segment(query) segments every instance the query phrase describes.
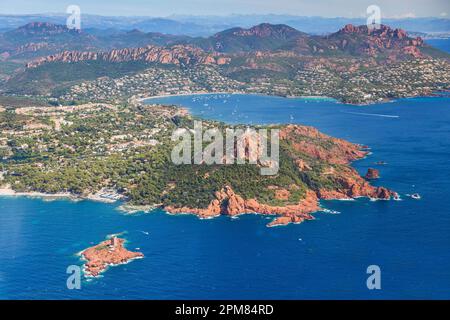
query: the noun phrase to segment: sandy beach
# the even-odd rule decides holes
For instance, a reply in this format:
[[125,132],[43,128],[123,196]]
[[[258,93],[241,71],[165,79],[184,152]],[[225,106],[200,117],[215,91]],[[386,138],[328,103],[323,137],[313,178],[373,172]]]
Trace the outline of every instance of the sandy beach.
[[75,199],[77,197],[72,194],[68,193],[61,193],[51,194],[36,192],[17,192],[12,189],[8,186],[2,186],[0,189],[0,196],[18,196],[18,197],[22,196],[29,197],[50,198],[71,198]]
[[10,187],[11,186],[6,185],[0,187],[0,196],[15,197],[27,197],[36,198],[55,199],[59,199],[82,200],[88,200],[97,202],[108,203],[115,203],[117,200],[105,198],[97,194],[91,194],[85,197],[77,195],[72,194],[68,192],[51,194],[47,193],[35,192],[17,192]]
[[193,93],[174,94],[166,95],[162,95],[152,96],[141,98],[137,98],[136,101],[142,102],[146,100],[156,99],[161,98],[175,97],[184,96],[206,95],[217,94],[225,94],[229,95],[238,94],[244,94],[244,92],[195,92]]
[[[176,97],[186,96],[209,95],[220,94],[229,95],[244,94],[248,95],[267,96],[271,96],[270,94],[258,93],[249,93],[237,91],[238,92],[198,92],[190,93],[176,94],[162,95],[152,96],[141,98],[136,98],[136,101],[141,102],[147,100],[163,98]],[[326,96],[279,96],[289,99],[294,99],[317,100],[330,100],[337,101],[334,98]]]

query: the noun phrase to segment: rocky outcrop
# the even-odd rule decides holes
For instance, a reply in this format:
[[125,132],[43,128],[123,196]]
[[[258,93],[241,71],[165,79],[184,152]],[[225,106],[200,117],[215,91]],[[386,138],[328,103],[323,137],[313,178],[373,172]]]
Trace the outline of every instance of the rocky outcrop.
[[[389,200],[392,198],[397,199],[399,194],[383,187],[374,187],[358,175],[356,171],[350,169],[349,175],[343,175],[337,179],[341,186],[331,190],[321,189],[316,192],[309,190],[303,200],[298,202],[300,203],[281,206],[273,206],[259,203],[256,199],[246,199],[235,193],[231,187],[227,186],[215,193],[215,199],[204,209],[184,207],[180,208],[170,206],[163,208],[168,212],[174,214],[188,213],[197,215],[201,218],[210,218],[222,215],[234,216],[249,213],[254,213],[266,215],[278,215],[268,226],[285,225],[291,223],[300,223],[306,220],[311,220],[315,218],[310,214],[320,210],[319,199],[328,200],[336,200],[351,199],[361,197],[367,197],[372,199]],[[286,200],[286,190],[281,189],[274,192]]]
[[365,178],[370,180],[374,179],[378,179],[380,177],[379,174],[379,170],[373,168],[369,168],[365,176]]
[[421,37],[413,38],[408,37],[406,31],[402,29],[394,29],[382,24],[379,28],[368,29],[367,25],[357,26],[350,24],[348,24],[328,38],[332,40],[336,40],[337,47],[343,50],[350,50],[356,53],[371,55],[375,55],[385,50],[389,50],[391,59],[395,59],[396,56],[401,55],[411,56],[415,58],[424,57],[420,49],[420,48],[424,46],[424,41]]
[[[170,213],[191,213],[203,218],[209,218],[224,215],[233,216],[246,213],[254,213],[277,216],[268,226],[283,225],[290,223],[299,223],[305,220],[313,219],[311,213],[320,210],[319,200],[350,199],[361,197],[386,200],[398,198],[398,194],[386,188],[371,186],[369,182],[360,176],[357,171],[348,165],[352,161],[363,158],[367,155],[366,147],[328,136],[311,127],[296,125],[288,125],[280,129],[280,140],[285,140],[294,163],[305,184],[308,188],[303,199],[293,204],[289,202],[292,194],[300,189],[299,185],[293,184],[287,187],[272,185],[267,188],[272,192],[274,200],[282,201],[283,205],[275,206],[260,203],[257,199],[247,199],[236,193],[231,186],[225,186],[214,194],[214,198],[207,207],[202,209],[186,207],[179,208],[172,206],[163,208]],[[321,184],[332,186],[327,188],[322,187],[319,181],[328,181]],[[379,172],[374,169],[370,172],[375,177]],[[314,177],[308,176],[311,170]]]
[[336,174],[335,182],[338,186],[332,189],[321,189],[317,192],[320,199],[328,200],[343,199],[351,199],[361,197],[367,197],[372,199],[389,200],[398,198],[398,194],[395,192],[383,187],[376,187],[372,186],[364,179],[352,168],[350,167]]
[[[325,161],[332,164],[347,164],[352,161],[363,158],[367,155],[367,152],[362,150],[362,146],[340,139],[331,137],[320,132],[316,128],[305,126],[293,125],[289,125],[280,130],[280,139],[288,140],[296,151],[306,154],[314,158]],[[298,161],[298,165],[301,171],[307,170],[309,166],[302,160]],[[330,142],[325,145],[317,142],[319,141],[323,142],[324,140]]]
[[45,63],[54,62],[59,62],[70,63],[84,61],[101,61],[117,63],[118,62],[141,61],[155,63],[181,65],[197,65],[201,64],[214,65],[221,65],[229,63],[230,59],[227,57],[217,53],[205,53],[202,49],[192,46],[176,45],[171,47],[148,46],[139,48],[132,48],[116,49],[106,52],[99,52],[65,51],[61,53],[45,57],[39,58],[30,62],[25,66],[28,68],[35,68]]
[[137,258],[141,258],[145,255],[139,252],[131,252],[124,248],[124,244],[125,240],[113,236],[111,239],[104,241],[97,245],[84,250],[81,254],[83,258],[87,260],[85,267],[85,271],[86,275],[95,277],[106,270],[107,266],[123,264]]
[[185,207],[181,208],[165,207],[164,209],[171,213],[189,213],[197,215],[202,218],[216,217],[222,215],[234,216],[247,213],[256,213],[266,215],[279,215],[267,226],[282,225],[290,223],[299,223],[305,220],[309,220],[313,219],[312,213],[320,210],[317,195],[313,192],[309,191],[303,199],[298,204],[282,206],[273,206],[261,204],[255,199],[243,199],[240,195],[236,194],[230,186],[225,186],[223,189],[215,193],[215,198],[206,209],[198,209]]
[[19,54],[27,52],[37,52],[37,51],[49,48],[49,44],[45,42],[40,42],[36,43],[30,42],[32,43],[28,43],[21,46],[16,49],[15,54]]

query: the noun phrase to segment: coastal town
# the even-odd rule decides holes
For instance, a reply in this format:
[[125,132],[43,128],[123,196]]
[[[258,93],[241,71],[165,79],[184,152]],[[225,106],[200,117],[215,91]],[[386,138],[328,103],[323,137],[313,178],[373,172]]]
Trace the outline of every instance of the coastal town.
[[84,82],[70,88],[69,92],[59,98],[63,101],[107,101],[117,103],[123,101],[132,96],[136,98],[197,93],[220,92],[241,92],[245,88],[244,84],[221,75],[217,69],[211,66],[199,66],[199,67],[188,69],[166,68],[152,68],[136,74],[130,75],[115,79],[106,77],[90,82]]
[[226,92],[231,93],[248,93],[274,95],[289,97],[316,96],[330,97],[347,103],[362,104],[378,102],[396,98],[422,96],[437,93],[448,89],[450,84],[450,63],[444,60],[430,59],[420,59],[412,61],[395,63],[387,65],[375,66],[368,68],[360,64],[345,70],[338,70],[326,63],[313,65],[297,71],[293,79],[288,78],[279,80],[264,76],[264,72],[248,81],[237,79],[232,79],[217,67],[211,66],[201,66],[186,69],[152,68],[135,74],[113,79],[106,77],[72,86],[64,95],[60,96],[59,100],[67,102],[76,101],[99,101],[117,103],[123,102],[132,97],[136,99],[155,96],[165,96],[177,94],[210,93]]

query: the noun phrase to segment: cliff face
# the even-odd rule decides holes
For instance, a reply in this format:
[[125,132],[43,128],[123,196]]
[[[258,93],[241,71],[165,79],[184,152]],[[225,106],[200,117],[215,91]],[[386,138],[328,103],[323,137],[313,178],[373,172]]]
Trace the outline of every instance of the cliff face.
[[208,64],[213,65],[220,65],[229,63],[229,58],[218,54],[210,54],[206,53],[201,49],[191,46],[176,45],[171,47],[148,46],[140,48],[131,48],[117,49],[106,52],[94,52],[66,51],[58,54],[40,58],[31,62],[26,65],[27,68],[35,68],[45,63],[54,62],[59,62],[70,63],[84,61],[126,62],[131,61],[139,61],[159,63],[163,64],[186,65]]
[[338,185],[335,189],[318,189],[318,195],[320,199],[328,200],[339,199],[351,199],[361,197],[367,197],[373,199],[389,200],[393,198],[395,199],[399,196],[397,193],[383,187],[376,187],[372,186],[356,172],[357,171],[349,167],[344,170],[336,174],[335,180]]
[[415,38],[408,37],[406,31],[401,29],[394,29],[382,24],[380,28],[370,30],[366,25],[360,26],[356,26],[349,24],[337,32],[329,36],[329,40],[336,42],[337,47],[345,51],[351,51],[358,54],[375,55],[384,51],[389,51],[391,59],[401,55],[413,56],[415,59],[423,56],[420,48],[424,46],[423,39],[419,37]]
[[[360,146],[341,139],[331,137],[320,132],[316,129],[312,127],[293,125],[288,125],[281,130],[280,135],[280,139],[284,140],[288,140],[295,150],[299,152],[304,153],[314,158],[333,164],[347,164],[352,161],[365,157],[368,153],[366,151],[362,151]],[[326,143],[319,143],[317,142],[328,142]]]
[[305,198],[295,205],[277,206],[272,206],[259,203],[256,199],[243,199],[240,195],[236,194],[230,186],[225,186],[223,189],[215,193],[215,198],[206,209],[196,209],[185,207],[181,208],[165,207],[164,210],[173,213],[191,213],[203,218],[208,218],[223,215],[234,216],[247,213],[256,213],[266,215],[279,215],[268,226],[283,225],[293,223],[299,223],[305,220],[312,220],[313,218],[310,213],[318,211],[320,207],[318,203],[318,198],[314,192],[308,192]]

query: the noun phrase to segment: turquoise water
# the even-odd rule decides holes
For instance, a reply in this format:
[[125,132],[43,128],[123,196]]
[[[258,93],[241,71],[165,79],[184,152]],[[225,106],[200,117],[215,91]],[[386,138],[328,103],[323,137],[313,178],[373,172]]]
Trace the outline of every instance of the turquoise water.
[[[402,195],[403,201],[330,201],[322,203],[325,207],[341,214],[316,213],[317,220],[284,227],[266,228],[267,218],[256,215],[248,215],[233,219],[222,217],[211,220],[200,220],[193,216],[173,216],[157,211],[150,214],[126,215],[116,210],[117,205],[103,204],[86,201],[76,203],[64,200],[49,202],[37,199],[0,197],[0,298],[63,299],[269,299],[358,298],[362,299],[395,298],[450,298],[450,205],[447,198],[450,193],[450,97],[405,99],[372,106],[348,106],[328,100],[311,100],[239,95],[207,95],[191,97],[173,97],[151,101],[188,106],[193,114],[206,118],[218,119],[231,123],[300,123],[314,126],[326,133],[370,146],[373,154],[366,159],[355,162],[354,166],[363,174],[370,167],[380,168],[382,178],[374,183],[392,188]],[[130,250],[139,248],[146,258],[111,268],[100,278],[83,282],[81,291],[66,289],[66,266],[82,264],[77,253],[109,235],[123,232]],[[366,288],[366,268],[372,264],[380,265],[382,290],[371,291]],[[423,200],[413,200],[404,195],[418,192]],[[376,166],[375,161],[387,161],[387,166]]]

